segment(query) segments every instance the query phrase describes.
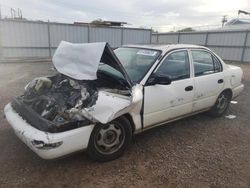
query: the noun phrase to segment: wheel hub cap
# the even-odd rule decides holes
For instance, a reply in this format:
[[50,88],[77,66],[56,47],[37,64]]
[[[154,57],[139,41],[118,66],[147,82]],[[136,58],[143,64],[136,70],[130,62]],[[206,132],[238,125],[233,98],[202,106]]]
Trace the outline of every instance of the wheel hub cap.
[[226,106],[226,97],[223,95],[221,95],[218,99],[218,103],[217,108],[221,110],[223,110]]
[[120,149],[124,141],[124,136],[123,134],[124,132],[122,127],[116,124],[112,123],[111,123],[109,124],[108,124],[99,130],[99,131],[96,136],[95,141],[96,149],[100,152],[104,154],[110,154],[115,152]]

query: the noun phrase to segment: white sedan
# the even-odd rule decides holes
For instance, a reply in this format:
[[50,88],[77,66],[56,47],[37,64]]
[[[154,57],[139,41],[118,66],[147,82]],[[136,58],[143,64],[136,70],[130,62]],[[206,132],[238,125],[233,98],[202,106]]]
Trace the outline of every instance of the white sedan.
[[93,159],[101,161],[112,160],[119,157],[128,146],[133,135],[163,124],[198,113],[208,111],[211,116],[218,117],[224,115],[231,100],[239,95],[244,87],[242,80],[243,73],[240,67],[225,64],[221,58],[207,48],[201,46],[180,44],[162,45],[131,45],[120,47],[113,51],[107,43],[74,44],[62,41],[54,54],[53,63],[57,72],[51,76],[36,78],[26,86],[24,94],[14,99],[11,103],[7,104],[4,111],[6,118],[18,137],[43,159],[52,159],[61,157],[77,151],[86,150],[88,155]]

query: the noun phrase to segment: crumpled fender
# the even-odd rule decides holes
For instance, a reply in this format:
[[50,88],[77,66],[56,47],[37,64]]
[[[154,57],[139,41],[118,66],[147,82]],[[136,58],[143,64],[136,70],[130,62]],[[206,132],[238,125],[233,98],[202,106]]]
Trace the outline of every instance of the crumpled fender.
[[99,91],[98,96],[98,100],[97,98],[96,104],[88,108],[80,109],[82,110],[75,109],[71,109],[71,113],[76,113],[96,123],[100,123],[105,124],[120,116],[129,112],[135,107],[140,104],[143,98],[142,87],[142,86],[138,84],[134,86],[133,85],[132,90],[131,97],[125,96],[120,95],[109,92],[103,91]]

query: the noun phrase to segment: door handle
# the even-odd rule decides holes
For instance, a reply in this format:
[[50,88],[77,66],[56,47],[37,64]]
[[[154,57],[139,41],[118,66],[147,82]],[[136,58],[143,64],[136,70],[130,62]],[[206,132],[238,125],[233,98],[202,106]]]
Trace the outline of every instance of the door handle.
[[185,89],[185,91],[192,91],[193,90],[193,86],[187,86]]
[[223,79],[219,79],[218,82],[220,84],[224,82],[224,80]]

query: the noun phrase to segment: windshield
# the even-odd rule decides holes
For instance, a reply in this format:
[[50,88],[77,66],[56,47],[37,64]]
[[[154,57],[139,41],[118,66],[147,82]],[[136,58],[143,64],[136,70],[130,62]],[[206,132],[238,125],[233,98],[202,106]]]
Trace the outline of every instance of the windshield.
[[[123,47],[115,50],[114,51],[116,55],[119,59],[121,63],[126,71],[128,75],[133,82],[138,83],[144,76],[159,56],[161,52],[157,50],[144,49],[136,48]],[[101,72],[120,80],[124,80],[124,77],[119,71],[108,65],[103,63],[100,63],[98,70],[98,72]]]
[[116,55],[119,59],[126,71],[130,78],[136,83],[140,81],[151,67],[156,60],[159,56],[160,55],[160,51],[156,50],[146,49],[137,48],[121,47],[123,48],[118,48],[114,51]]

